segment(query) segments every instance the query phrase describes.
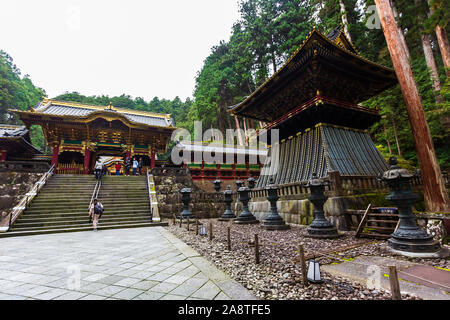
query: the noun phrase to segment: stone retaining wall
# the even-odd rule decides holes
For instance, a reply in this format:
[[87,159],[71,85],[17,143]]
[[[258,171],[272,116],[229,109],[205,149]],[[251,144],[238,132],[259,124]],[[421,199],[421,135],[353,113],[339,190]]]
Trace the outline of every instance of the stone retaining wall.
[[225,209],[225,205],[220,199],[221,197],[214,193],[205,193],[196,185],[194,183],[191,176],[188,171],[183,169],[171,170],[169,167],[164,170],[151,170],[154,177],[158,201],[158,206],[161,217],[168,218],[172,218],[174,214],[178,215],[182,212],[183,208],[180,191],[186,185],[192,189],[191,198],[193,199],[190,204],[190,208],[196,218],[215,218],[221,216]]
[[[346,209],[364,208],[370,200],[368,196],[362,195],[356,196],[330,197],[324,205],[324,209],[325,215],[329,221],[335,225],[339,230],[346,231],[350,230],[351,222],[345,214]],[[306,199],[300,200],[279,200],[277,203],[278,212],[287,223],[309,225],[313,220],[313,205]],[[268,201],[255,201],[249,203],[249,209],[259,220],[264,219],[269,213],[270,209],[270,205]]]
[[20,197],[28,192],[38,180],[42,177],[43,173],[29,173],[7,172],[0,172],[0,211],[1,215],[0,217],[0,221],[6,216],[8,215],[11,210],[18,202]]

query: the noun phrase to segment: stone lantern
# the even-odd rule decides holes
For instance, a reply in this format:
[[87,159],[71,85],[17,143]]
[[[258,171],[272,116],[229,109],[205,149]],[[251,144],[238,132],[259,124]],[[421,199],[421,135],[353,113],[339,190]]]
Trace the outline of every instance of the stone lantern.
[[256,183],[257,180],[252,176],[251,176],[247,179],[248,183],[248,187],[251,189],[253,189],[255,187]]
[[243,188],[244,182],[239,179],[235,182],[236,184],[236,188],[237,192],[242,186]]
[[229,184],[226,190],[223,192],[224,196],[224,201],[226,205],[226,209],[225,211],[219,220],[228,220],[236,218],[235,214],[232,212],[231,208],[232,200],[233,202],[232,195],[233,193]]
[[181,213],[181,218],[184,219],[191,219],[194,217],[191,211],[190,212],[189,204],[191,200],[191,188],[189,188],[187,184],[186,184],[184,188],[180,190],[180,192],[182,195],[181,201],[183,202],[184,206],[183,210]]
[[214,188],[216,192],[219,192],[221,188],[221,183],[223,182],[219,179],[217,179],[212,183],[214,184]]
[[269,186],[264,189],[267,190],[267,198],[270,203],[270,213],[266,219],[265,219],[262,227],[268,230],[285,230],[291,228],[283,220],[281,216],[277,213],[277,200],[279,199],[278,192],[278,186],[274,184],[273,178],[271,178]]
[[234,223],[241,224],[246,224],[259,223],[259,222],[255,217],[249,210],[248,205],[249,200],[250,202],[250,189],[247,187],[240,187],[238,190],[239,197],[239,201],[241,201],[243,206],[241,214],[235,219]]
[[323,206],[326,201],[329,198],[324,194],[325,188],[329,183],[317,177],[316,173],[313,173],[312,179],[307,182],[305,186],[309,187],[311,195],[308,199],[314,206],[314,220],[307,229],[308,233],[311,237],[322,238],[331,238],[338,237],[338,233],[336,227],[333,226],[325,217]]
[[440,242],[433,240],[433,236],[429,235],[426,231],[417,226],[414,215],[412,211],[412,205],[419,197],[412,192],[410,182],[415,176],[397,165],[397,160],[394,156],[389,159],[390,169],[378,176],[379,180],[386,182],[390,188],[390,194],[385,198],[392,202],[398,208],[399,220],[399,228],[393,233],[388,241],[388,246],[395,252],[412,257],[432,257],[441,249]]

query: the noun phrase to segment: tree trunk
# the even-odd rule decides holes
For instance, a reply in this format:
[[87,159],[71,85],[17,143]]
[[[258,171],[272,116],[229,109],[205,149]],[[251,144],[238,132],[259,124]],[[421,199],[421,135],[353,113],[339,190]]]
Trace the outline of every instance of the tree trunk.
[[[410,53],[405,39],[403,30],[399,27],[401,26],[397,26],[398,31],[400,35],[401,43],[402,45],[408,60],[410,60]],[[398,15],[394,0],[391,0],[390,3],[391,4],[394,15],[394,17],[397,17]]]
[[236,124],[236,127],[238,135],[238,141],[240,146],[241,146],[245,145],[243,143],[242,134],[241,136],[241,131],[238,118],[237,116],[234,116]]
[[450,48],[449,41],[447,35],[446,30],[444,29],[438,25],[436,25],[436,33],[442,57],[446,71],[447,77],[450,77]]
[[[447,77],[450,77],[450,46],[446,31],[444,28],[442,28],[437,22],[435,29],[435,31],[437,38],[441,54],[446,70]],[[431,15],[435,12],[430,4],[430,0],[428,0],[428,4],[430,8],[430,15]]]
[[430,76],[433,86],[435,93],[435,99],[437,105],[443,102],[443,99],[440,93],[441,89],[441,85],[437,68],[433,53],[431,46],[430,35],[422,34],[421,39],[422,37],[422,44],[426,61],[427,66],[430,70]]
[[387,143],[389,151],[389,155],[392,156],[392,152],[390,142],[388,138],[388,135],[385,123],[383,123],[383,126],[385,134],[385,139]]
[[435,152],[429,128],[425,118],[423,107],[408,59],[402,47],[402,43],[398,29],[389,0],[375,0],[380,17],[381,23],[388,47],[393,63],[407,109],[411,126],[412,133],[415,141],[416,150],[421,169],[425,203],[428,211],[435,212],[450,211],[450,201],[442,176]]
[[348,29],[348,22],[346,10],[343,0],[339,0],[341,15],[341,17],[344,29],[344,32],[349,41],[352,42],[352,39],[350,33]]
[[233,129],[230,117],[229,115],[226,116],[228,124],[228,129]]
[[[441,54],[446,70],[447,77],[450,77],[450,46],[446,31],[444,28],[442,28],[437,22],[435,29],[435,31],[437,38]],[[430,14],[431,16],[434,12],[429,0],[428,0],[428,4],[430,8]]]
[[[435,93],[435,98],[436,104],[442,103],[443,101],[442,97],[440,93],[441,89],[441,86],[438,72],[431,45],[431,39],[430,35],[424,33],[423,27],[423,19],[420,15],[418,18],[419,26],[419,30],[421,34],[422,45],[427,66],[430,71],[430,77]],[[415,0],[415,4],[418,5],[421,3],[421,0]]]
[[398,137],[396,122],[394,117],[392,117],[391,120],[392,120],[394,135],[396,143],[397,150],[398,152],[398,156],[402,157],[402,154]]
[[244,130],[244,136],[245,134],[244,140],[245,138],[244,144],[246,147],[247,143],[248,132],[246,122],[247,124],[246,118],[244,118],[242,119]]

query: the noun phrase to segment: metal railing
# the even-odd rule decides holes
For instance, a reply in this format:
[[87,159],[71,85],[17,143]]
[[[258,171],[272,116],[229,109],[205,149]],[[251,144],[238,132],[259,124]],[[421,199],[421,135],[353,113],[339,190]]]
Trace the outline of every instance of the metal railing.
[[89,204],[88,209],[90,211],[92,204],[95,198],[96,199],[97,199],[102,183],[102,176],[104,175],[100,175],[99,179],[96,184],[94,188],[94,190]]
[[150,214],[151,220],[153,220],[153,213],[152,196],[150,178],[151,174],[150,173],[150,169],[147,169],[147,180],[146,178],[147,183],[148,195],[149,200]]
[[50,177],[54,174],[54,165],[52,165],[48,171],[34,184],[30,191],[26,193],[15,207],[11,211],[9,215],[8,227],[7,230],[9,230],[11,226],[16,220],[23,211],[27,208],[30,203],[39,193],[42,188],[46,183]]

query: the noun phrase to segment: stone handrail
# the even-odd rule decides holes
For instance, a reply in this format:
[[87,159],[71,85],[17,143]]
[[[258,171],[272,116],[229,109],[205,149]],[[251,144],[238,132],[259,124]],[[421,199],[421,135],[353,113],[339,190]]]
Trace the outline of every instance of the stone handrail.
[[150,172],[152,170],[148,169],[147,172],[147,182],[149,199],[150,211],[152,219],[152,221],[158,222],[161,221],[161,217],[159,213],[158,205],[158,201],[156,193],[156,188],[153,176]]
[[[324,188],[328,196],[340,196],[366,193],[372,191],[388,191],[387,185],[383,182],[378,180],[376,176],[359,176],[355,175],[349,176],[342,176],[337,172],[329,172],[327,177],[325,178],[330,184]],[[279,185],[279,197],[286,199],[293,198],[298,199],[307,197],[309,194],[309,188],[304,186],[305,181],[301,182],[297,182]],[[266,190],[263,188],[256,188],[252,190],[251,195],[253,199],[257,198],[261,199],[266,197]],[[417,188],[421,188],[422,182],[420,175],[416,175],[411,180],[411,186]],[[443,173],[443,176],[446,186],[450,186],[450,181],[448,173]]]
[[5,219],[5,220],[0,227],[0,232],[5,232],[9,230],[11,226],[17,219],[23,211],[27,208],[31,201],[35,198],[51,176],[53,175],[54,171],[54,165],[52,165],[50,169],[35,183],[28,193],[26,193],[15,207],[11,211],[9,215],[9,219]]
[[13,171],[36,172],[44,172],[42,171],[47,170],[51,167],[50,166],[47,162],[43,161],[13,161],[7,160],[9,161],[0,161],[0,171]]
[[150,170],[152,171],[150,172],[153,176],[170,175],[175,175],[180,176],[180,175],[184,176],[189,174],[189,172],[187,168],[171,167],[156,167]]

